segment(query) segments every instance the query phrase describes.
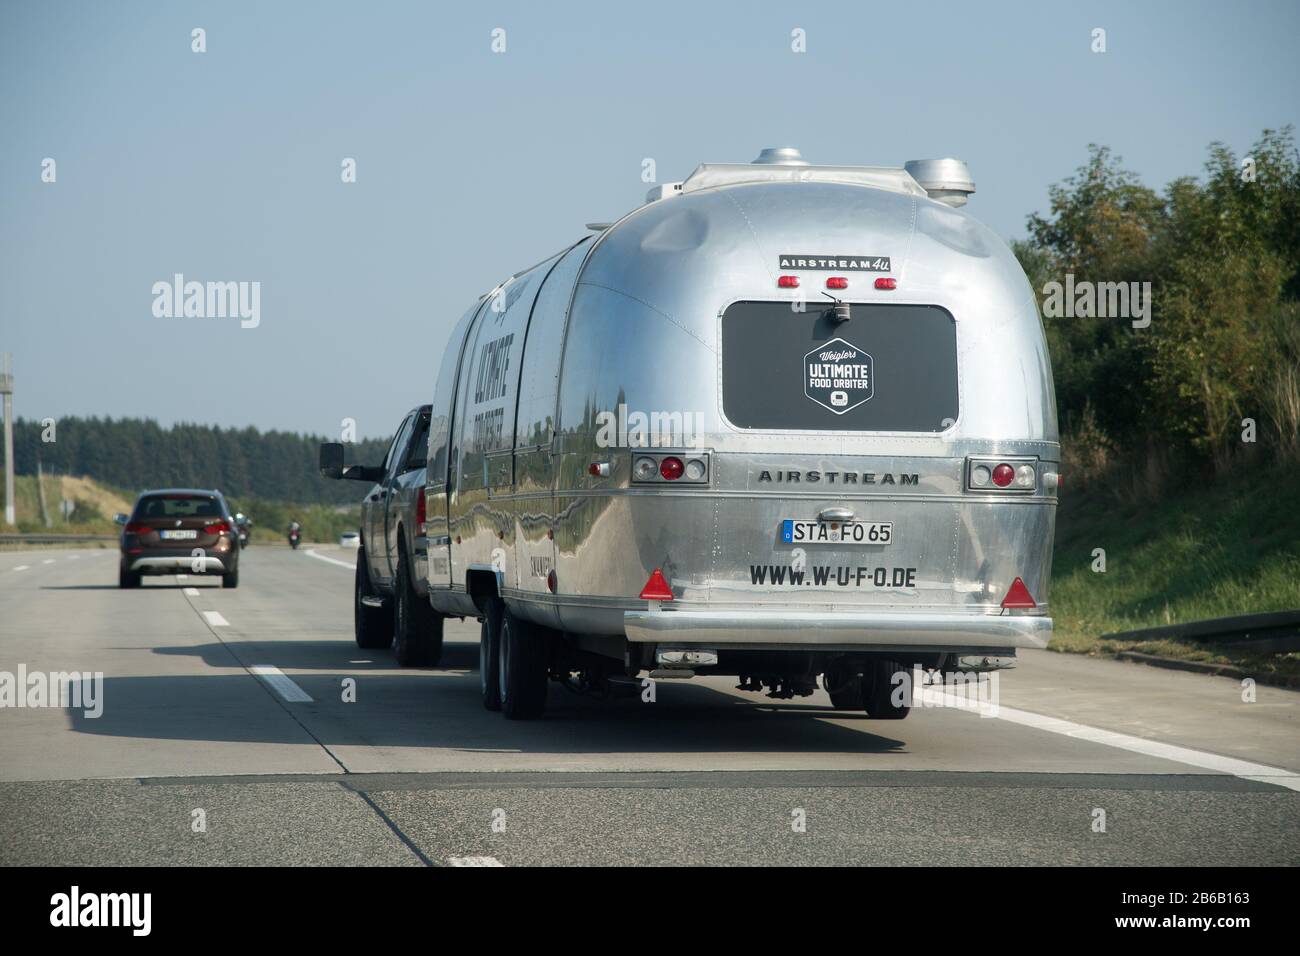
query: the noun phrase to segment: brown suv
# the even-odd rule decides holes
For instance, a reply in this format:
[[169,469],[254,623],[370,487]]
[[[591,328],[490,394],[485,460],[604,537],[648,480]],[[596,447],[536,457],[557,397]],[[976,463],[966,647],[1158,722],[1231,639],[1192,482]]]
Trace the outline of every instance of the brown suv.
[[195,489],[163,489],[142,492],[130,516],[117,515],[118,522],[123,524],[119,585],[124,588],[138,587],[144,574],[220,574],[223,587],[233,588],[238,586],[238,529],[220,491]]

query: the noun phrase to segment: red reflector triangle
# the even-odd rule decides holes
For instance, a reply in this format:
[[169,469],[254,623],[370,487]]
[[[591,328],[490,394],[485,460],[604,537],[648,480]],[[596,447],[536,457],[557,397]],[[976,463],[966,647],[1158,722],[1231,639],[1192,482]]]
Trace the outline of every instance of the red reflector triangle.
[[1004,608],[1035,608],[1037,605],[1020,577],[1017,576],[1000,605]]
[[651,575],[640,593],[639,597],[644,600],[659,601],[673,601],[672,591],[660,569],[656,568]]

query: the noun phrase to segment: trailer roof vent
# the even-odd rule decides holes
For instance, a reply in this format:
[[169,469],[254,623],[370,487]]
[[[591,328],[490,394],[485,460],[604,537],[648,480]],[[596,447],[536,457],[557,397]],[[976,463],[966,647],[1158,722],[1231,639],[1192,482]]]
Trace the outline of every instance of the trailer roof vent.
[[946,159],[912,160],[904,163],[904,169],[926,192],[930,198],[955,208],[965,205],[969,196],[975,192],[975,185],[965,163],[959,159],[945,158]]
[[793,147],[776,147],[774,148],[763,148],[758,157],[751,161],[751,165],[769,165],[806,166],[810,165],[802,156],[799,150]]

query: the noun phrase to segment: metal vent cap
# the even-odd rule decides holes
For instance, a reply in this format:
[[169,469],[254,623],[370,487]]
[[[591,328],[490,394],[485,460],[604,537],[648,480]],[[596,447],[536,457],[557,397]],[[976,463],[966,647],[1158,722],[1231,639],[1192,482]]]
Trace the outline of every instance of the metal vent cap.
[[806,166],[810,165],[802,156],[799,150],[793,147],[771,147],[762,149],[758,157],[751,161],[751,164],[762,165]]
[[904,169],[926,192],[930,198],[956,208],[965,204],[969,196],[975,192],[975,185],[966,164],[959,159],[945,158],[943,159],[913,160],[904,163]]

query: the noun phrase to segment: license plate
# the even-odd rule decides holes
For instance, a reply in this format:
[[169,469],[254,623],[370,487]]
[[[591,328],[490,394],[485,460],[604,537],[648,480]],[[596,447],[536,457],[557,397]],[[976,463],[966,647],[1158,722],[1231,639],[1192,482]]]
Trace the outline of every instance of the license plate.
[[792,544],[824,544],[885,545],[892,543],[892,523],[851,521],[843,522],[827,522],[808,520],[785,519],[782,523],[782,541]]
[[190,530],[180,529],[178,530],[163,530],[159,532],[160,538],[168,540],[188,540],[197,538],[197,530]]

